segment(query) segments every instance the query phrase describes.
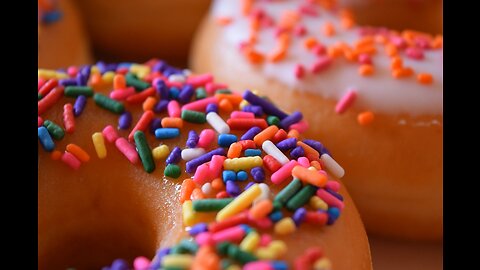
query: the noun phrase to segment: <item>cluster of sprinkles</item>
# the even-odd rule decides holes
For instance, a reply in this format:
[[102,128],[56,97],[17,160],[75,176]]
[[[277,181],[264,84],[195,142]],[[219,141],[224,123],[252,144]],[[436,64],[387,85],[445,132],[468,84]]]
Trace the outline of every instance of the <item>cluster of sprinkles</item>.
[[[417,61],[423,61],[425,51],[441,49],[443,45],[443,35],[433,36],[427,33],[409,30],[400,32],[381,27],[358,27],[351,12],[347,9],[339,9],[336,0],[311,0],[295,1],[295,8],[283,10],[279,19],[275,19],[261,4],[268,1],[241,0],[241,9],[242,15],[249,23],[249,37],[239,43],[240,51],[247,61],[254,65],[259,65],[265,62],[278,63],[288,58],[291,47],[292,39],[300,39],[303,45],[303,49],[309,52],[316,60],[310,67],[300,63],[296,64],[292,71],[297,80],[302,80],[307,73],[318,74],[327,70],[336,61],[345,61],[358,66],[358,75],[367,78],[376,73],[375,56],[381,54],[388,56],[390,60],[390,71],[392,79],[399,80],[415,77],[418,83],[427,86],[432,85],[434,78],[432,74],[418,70],[404,64],[404,57]],[[341,23],[337,27],[330,21],[325,21],[318,31],[309,34],[304,22],[304,18],[322,18],[324,11],[336,16]],[[346,89],[346,94],[339,100],[335,110],[337,114],[341,114],[354,104],[358,92],[354,89]],[[321,42],[322,38],[333,37],[345,31],[357,31],[357,39],[351,42],[341,40],[329,46]],[[259,33],[274,28],[275,47],[268,49],[259,49]],[[370,111],[365,111],[358,114],[357,119],[360,125],[368,125],[374,121],[374,113]],[[218,15],[215,21],[222,26],[228,26],[236,18]]]
[[[55,142],[64,139],[76,130],[75,119],[81,117],[89,98],[107,112],[118,115],[118,123],[105,126],[103,130],[93,133],[91,138],[98,159],[107,159],[107,143],[114,144],[130,163],[142,166],[147,174],[155,171],[157,162],[165,163],[164,177],[175,179],[181,177],[183,160],[186,173],[191,176],[182,181],[178,203],[182,206],[183,223],[190,236],[172,247],[160,249],[152,260],[144,257],[137,257],[132,264],[134,270],[168,269],[288,269],[288,264],[281,259],[289,250],[283,241],[274,239],[274,235],[289,235],[300,229],[304,223],[320,227],[334,224],[344,207],[343,197],[339,194],[340,184],[329,177],[342,178],[345,171],[330,155],[327,149],[318,141],[306,139],[301,140],[300,135],[308,126],[300,112],[286,113],[253,91],[247,90],[242,94],[232,91],[225,85],[214,82],[212,74],[193,75],[187,70],[177,69],[160,60],[153,59],[144,64],[121,63],[112,65],[100,62],[93,66],[71,67],[65,70],[38,70],[38,139],[44,150],[51,153],[51,158],[62,162],[75,170],[93,159],[82,147],[73,143],[68,144],[63,152],[57,149]],[[313,246],[306,249],[293,263],[294,269],[331,269],[331,264],[321,248]],[[171,148],[164,143],[154,148],[147,142],[146,135],[164,140],[179,137],[182,132],[189,132],[185,144]],[[63,125],[41,117],[49,110],[63,104]],[[103,270],[121,270],[132,269],[123,259],[117,259]],[[131,112],[126,109],[132,105],[140,107],[143,112],[137,123],[133,121]],[[183,126],[185,122],[207,126],[198,133],[194,130],[185,130]],[[99,84],[113,88],[107,96],[95,90]],[[281,184],[285,185],[277,194],[269,187]],[[205,213],[217,213],[213,221],[205,220]],[[131,131],[125,138],[119,135],[118,129]],[[61,98],[74,101],[59,105]]]
[[53,0],[38,0],[38,21],[43,24],[47,25],[55,22],[61,19],[62,15],[61,11],[59,11],[57,6],[57,1]]

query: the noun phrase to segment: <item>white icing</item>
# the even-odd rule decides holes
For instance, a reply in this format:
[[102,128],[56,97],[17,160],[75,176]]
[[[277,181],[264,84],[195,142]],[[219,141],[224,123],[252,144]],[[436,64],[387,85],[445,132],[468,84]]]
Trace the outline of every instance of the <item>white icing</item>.
[[[377,45],[378,52],[371,58],[376,72],[371,76],[365,77],[358,74],[358,65],[339,58],[335,59],[329,68],[317,74],[307,72],[305,77],[300,80],[296,78],[293,71],[296,64],[303,64],[308,70],[317,58],[303,47],[303,38],[293,37],[285,59],[276,63],[266,62],[260,65],[260,69],[267,77],[275,79],[293,88],[317,93],[327,98],[340,99],[351,87],[357,89],[358,97],[354,106],[388,114],[407,113],[414,116],[425,114],[443,115],[443,49],[431,50],[424,50],[425,59],[421,60],[414,60],[403,56],[404,66],[413,68],[415,73],[424,72],[432,74],[434,81],[432,85],[424,85],[417,83],[416,76],[400,79],[395,79],[391,76],[390,59],[383,52],[383,48]],[[339,18],[335,15],[318,7],[319,17],[302,16],[301,22],[307,29],[306,36],[313,36],[325,45],[331,45],[341,41],[351,45],[358,39],[358,27],[347,31],[341,27]],[[238,45],[248,39],[249,31],[249,20],[241,14],[241,1],[233,0],[215,0],[211,10],[211,15],[215,17],[225,16],[233,18],[232,22],[224,27],[220,35],[223,43],[231,47],[228,51],[235,54],[239,54]],[[257,3],[277,22],[284,10],[297,10],[299,1],[267,1],[267,3]],[[275,46],[274,27],[259,31],[258,41],[255,47],[259,52],[270,52]],[[323,36],[321,29],[325,22],[330,22],[335,26],[336,34],[331,37]]]

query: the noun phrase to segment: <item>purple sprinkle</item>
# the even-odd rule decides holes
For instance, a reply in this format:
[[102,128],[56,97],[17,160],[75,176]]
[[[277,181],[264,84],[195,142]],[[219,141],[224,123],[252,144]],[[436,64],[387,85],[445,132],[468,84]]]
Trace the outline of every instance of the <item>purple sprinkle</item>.
[[255,126],[251,128],[246,132],[242,135],[241,140],[252,140],[256,135],[262,131],[263,130],[259,127]]
[[297,144],[297,139],[295,138],[288,138],[281,141],[276,144],[277,148],[282,151],[286,151],[295,148]]
[[129,270],[128,264],[125,260],[121,259],[115,259],[112,264],[110,269],[113,270]]
[[78,74],[77,72],[76,79],[76,84],[79,86],[85,86],[87,84],[88,76],[84,75],[83,73],[79,72]]
[[157,251],[156,255],[150,264],[149,269],[150,270],[156,270],[161,268],[161,262],[164,256],[170,254],[170,248],[164,248]]
[[345,200],[344,199],[342,195],[330,189],[326,188],[324,189],[333,196],[340,200],[341,201]]
[[288,130],[289,127],[294,124],[297,123],[303,119],[303,115],[301,112],[297,111],[295,111],[295,112],[289,115],[282,120],[281,119],[280,125],[283,129]]
[[159,118],[155,118],[151,120],[150,126],[149,124],[151,134],[155,134],[155,130],[162,127],[161,124],[161,119]]
[[321,154],[319,155],[325,154],[325,153],[331,156],[331,155],[327,148],[323,146],[324,145],[320,142],[315,140],[308,139],[304,139],[303,142],[313,148]]
[[190,130],[188,134],[188,138],[186,142],[186,146],[190,148],[195,148],[197,145],[199,140],[199,136],[194,130]]
[[247,105],[242,108],[242,111],[246,112],[250,112],[254,114],[257,117],[261,117],[264,113],[262,107],[254,105]]
[[180,93],[178,97],[178,101],[182,104],[188,103],[191,99],[194,93],[194,88],[193,86],[189,84],[185,84],[182,88]]
[[206,108],[206,113],[208,114],[209,112],[213,112],[218,113],[218,107],[217,105],[213,103],[209,103]]
[[305,220],[305,217],[307,212],[305,208],[303,207],[299,208],[294,212],[292,219],[294,220],[294,221],[297,227],[299,227],[301,223]]
[[69,79],[61,79],[59,80],[59,84],[65,87],[68,86],[76,86],[77,84],[77,80],[72,78],[67,78]]
[[226,184],[226,191],[229,195],[234,197],[239,195],[241,191],[239,186],[233,181],[227,181]]
[[169,94],[169,89],[163,80],[157,80],[156,83],[155,88],[157,92],[160,96],[160,99],[163,100],[168,100]]
[[255,167],[251,169],[250,173],[255,181],[255,182],[259,183],[264,181],[265,179],[265,173],[262,167]]
[[87,100],[86,96],[82,95],[81,95],[79,96],[78,96],[74,104],[73,109],[74,116],[77,117],[82,113],[86,105]]
[[200,165],[209,161],[210,161],[213,156],[216,155],[226,156],[226,153],[224,148],[217,148],[205,154],[187,162],[186,165],[186,172],[191,174],[195,172],[196,168]]
[[164,61],[161,60],[159,61],[153,66],[152,71],[153,72],[162,72],[166,69],[167,65]]
[[159,113],[163,112],[167,109],[169,101],[167,99],[163,99],[156,103],[153,109],[153,110],[155,113]]
[[332,225],[338,218],[340,214],[340,209],[335,207],[329,207],[328,211],[327,209],[328,218],[327,225]]
[[255,184],[255,182],[251,181],[244,187],[244,190],[246,190],[251,187],[251,186]]
[[130,128],[132,121],[132,116],[130,112],[126,111],[120,115],[118,122],[118,128],[121,129],[126,130]]
[[266,114],[273,115],[279,117],[281,121],[282,120],[289,115],[279,109],[274,105],[268,101],[256,95],[249,90],[246,90],[243,95],[243,98],[253,105],[257,105],[261,107]]
[[83,76],[88,79],[90,76],[91,71],[91,67],[90,65],[86,65],[82,67],[79,73]]
[[174,164],[178,163],[181,159],[181,148],[179,147],[175,147],[171,152],[167,158],[166,160],[166,164]]
[[189,232],[190,236],[194,236],[202,232],[204,232],[208,231],[208,224],[206,223],[199,223],[193,226],[192,226]]
[[297,146],[297,147],[293,149],[290,153],[291,158],[296,159],[305,155],[304,149],[300,146]]

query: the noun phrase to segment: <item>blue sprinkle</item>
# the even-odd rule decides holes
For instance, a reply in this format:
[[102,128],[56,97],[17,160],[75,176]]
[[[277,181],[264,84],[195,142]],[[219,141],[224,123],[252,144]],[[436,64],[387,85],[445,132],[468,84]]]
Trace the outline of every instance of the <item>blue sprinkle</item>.
[[240,227],[244,230],[245,234],[246,234],[250,233],[253,229],[249,226],[245,224],[241,224]]
[[155,137],[158,139],[168,139],[178,137],[180,134],[180,130],[177,128],[159,128],[155,130]]
[[171,87],[169,90],[169,99],[177,99],[180,93],[180,90],[179,89],[175,87]]
[[49,24],[57,21],[61,19],[62,17],[62,13],[58,10],[54,10],[52,11],[48,11],[43,14],[41,19],[43,23]]
[[43,147],[45,151],[50,152],[54,150],[55,146],[54,142],[47,129],[43,126],[39,127],[38,128],[38,137],[42,146]]
[[277,222],[283,218],[283,215],[281,211],[279,210],[272,212],[269,216],[270,220],[275,223],[276,222]]
[[238,171],[236,175],[237,181],[246,181],[248,178],[248,176],[247,172],[243,171]]
[[340,209],[335,207],[329,207],[329,209],[327,211],[328,216],[328,220],[327,225],[331,225],[337,220],[340,215]]
[[246,149],[245,152],[245,156],[261,156],[262,151],[259,149]]
[[224,182],[231,181],[235,181],[237,180],[237,176],[235,172],[236,171],[228,170],[224,170],[222,173],[222,177]]
[[275,270],[288,270],[288,266],[285,262],[281,261],[271,261],[270,264],[273,268]]
[[232,134],[220,134],[218,137],[218,145],[222,147],[229,147],[232,143],[237,142],[237,136],[236,136]]

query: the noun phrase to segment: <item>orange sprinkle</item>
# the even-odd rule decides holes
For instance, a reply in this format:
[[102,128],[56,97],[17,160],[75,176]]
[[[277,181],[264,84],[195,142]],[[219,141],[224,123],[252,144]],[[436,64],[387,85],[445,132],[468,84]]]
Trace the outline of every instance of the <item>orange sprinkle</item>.
[[443,45],[443,36],[439,35],[435,37],[431,43],[432,48],[438,49],[442,47]]
[[307,158],[309,158],[309,160],[319,160],[320,154],[315,149],[304,143],[300,141],[297,141],[297,145],[302,147],[304,150]]
[[232,103],[228,100],[230,99],[223,98],[219,103],[219,109],[221,112],[225,112],[228,113],[234,110]]
[[373,74],[374,72],[374,67],[372,65],[366,64],[364,64],[360,66],[358,70],[358,73],[363,76],[369,76]]
[[414,73],[412,68],[406,67],[407,68],[402,68],[394,69],[392,72],[392,76],[397,79],[411,76]]
[[56,150],[54,150],[51,154],[50,156],[52,160],[59,160],[61,158],[62,154],[60,151]]
[[251,31],[249,35],[248,42],[251,45],[255,44],[256,42],[257,44],[258,36],[258,32],[256,31]]
[[304,47],[308,49],[309,50],[316,46],[318,43],[318,41],[313,37],[309,37],[305,39],[304,39],[303,43]]
[[266,140],[270,140],[278,131],[279,129],[277,126],[273,125],[272,125],[262,131],[255,136],[253,140],[257,146],[261,146]]
[[232,18],[230,17],[224,16],[220,16],[222,17],[217,17],[216,20],[217,24],[223,26],[230,24],[232,22]]
[[433,76],[431,74],[427,73],[419,73],[417,76],[417,81],[422,84],[432,84],[433,82]]
[[319,173],[318,171],[310,170],[309,169],[299,165],[298,165],[293,168],[292,172],[292,176],[301,180],[304,182],[306,182],[318,187],[322,187],[326,185],[327,179],[326,175]]
[[326,22],[323,26],[323,31],[324,35],[330,37],[335,35],[335,29],[332,23],[328,22]]
[[254,205],[249,211],[249,217],[255,220],[258,220],[267,216],[273,208],[273,204],[272,201],[268,199],[265,199],[255,204]]
[[298,12],[296,11],[291,10],[287,10],[283,12],[280,18],[279,25],[280,28],[288,30],[291,30],[299,19],[300,17]]
[[387,55],[388,56],[390,57],[394,57],[398,55],[398,51],[395,45],[391,44],[387,44],[386,46],[385,44],[385,51]]
[[185,178],[187,179],[183,180],[181,187],[180,196],[180,203],[184,204],[182,203],[185,201],[190,200],[190,197],[192,193],[196,186],[195,185],[194,181],[190,178]]
[[93,86],[100,86],[102,83],[103,82],[102,77],[100,73],[93,73],[95,74],[91,74],[90,84]]
[[213,246],[209,245],[201,245],[197,253],[195,255],[192,265],[192,270],[203,270],[216,269],[220,269],[220,259],[218,255],[216,253]]
[[183,120],[182,118],[174,117],[164,117],[161,121],[161,126],[165,128],[179,128],[179,129],[183,128]]
[[357,54],[368,54],[372,55],[376,53],[377,51],[376,47],[372,45],[368,46],[363,46],[359,48],[355,48],[357,49],[355,50]]
[[375,35],[375,42],[376,42],[380,44],[386,44],[388,41],[387,37],[386,37],[382,35]]
[[399,69],[403,68],[403,60],[398,56],[394,57],[393,57],[391,61],[391,65],[390,66],[392,70],[397,69]]
[[343,55],[343,49],[337,46],[331,46],[327,48],[327,53],[329,57],[335,58],[339,57]]
[[154,107],[157,101],[155,97],[154,97],[151,96],[146,98],[142,105],[143,111],[152,110],[153,110]]
[[355,42],[354,46],[355,46],[356,49],[365,47],[369,47],[374,45],[374,41],[375,41],[373,36],[368,36],[364,37]]
[[84,162],[88,162],[90,158],[90,157],[86,151],[84,150],[79,146],[75,144],[68,144],[65,149],[76,157],[81,161]]
[[288,135],[287,133],[288,138],[296,138],[298,139],[300,135],[300,133],[295,129],[291,129],[288,133]]
[[319,161],[314,160],[310,162],[311,167],[312,166],[317,170],[321,170],[322,168],[322,167]]
[[239,143],[232,143],[229,148],[228,152],[227,153],[227,157],[231,159],[232,158],[236,158],[240,157],[240,156],[242,149],[242,145]]
[[355,62],[358,60],[358,53],[355,51],[349,48],[344,50],[343,51],[344,56],[348,61]]
[[263,62],[264,60],[264,55],[258,52],[253,49],[249,48],[245,48],[244,53],[248,60],[253,64],[259,64]]
[[285,49],[287,48],[277,48],[268,56],[270,57],[268,57],[271,62],[277,62],[285,58],[287,50]]
[[113,89],[116,90],[120,89],[124,89],[128,86],[126,86],[126,81],[124,75],[120,74],[116,74],[114,77],[113,82]]
[[348,29],[352,28],[355,24],[355,21],[354,16],[352,11],[348,9],[341,9],[340,12],[341,24],[344,29]]
[[357,120],[359,124],[364,126],[368,125],[372,123],[374,119],[374,113],[370,111],[365,111],[367,112],[363,112],[359,114],[358,113]]
[[206,197],[205,195],[200,188],[197,188],[193,189],[193,190],[191,194],[191,198],[192,200],[196,200],[205,199]]
[[255,18],[252,18],[250,21],[250,30],[254,32],[258,32],[260,29],[261,24],[259,19]]
[[245,16],[247,16],[250,12],[252,8],[253,4],[253,0],[242,0],[241,5],[242,3],[242,14]]
[[220,178],[215,178],[211,183],[213,189],[220,191],[218,190],[222,190],[226,187],[225,186],[222,179]]
[[220,102],[225,99],[227,100],[235,106],[238,106],[243,99],[242,96],[235,94],[215,94],[215,98]]

